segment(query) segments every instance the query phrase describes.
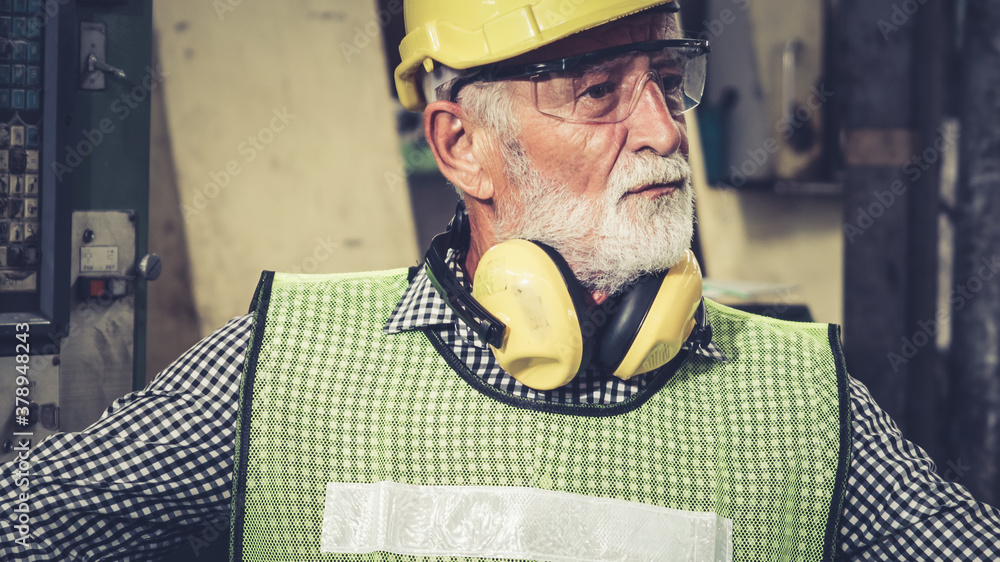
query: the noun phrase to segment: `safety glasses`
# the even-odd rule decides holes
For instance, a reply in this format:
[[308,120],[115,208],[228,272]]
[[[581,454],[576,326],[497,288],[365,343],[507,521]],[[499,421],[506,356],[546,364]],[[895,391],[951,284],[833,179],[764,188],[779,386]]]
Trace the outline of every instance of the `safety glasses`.
[[532,87],[532,98],[535,108],[543,114],[571,123],[617,123],[626,119],[633,112],[648,84],[652,83],[656,92],[660,94],[671,114],[677,116],[695,107],[700,103],[704,89],[707,56],[711,48],[706,40],[669,39],[649,41],[619,46],[553,61],[510,66],[489,65],[469,76],[459,79],[452,85],[450,99],[454,100],[461,87],[472,82],[527,79]]

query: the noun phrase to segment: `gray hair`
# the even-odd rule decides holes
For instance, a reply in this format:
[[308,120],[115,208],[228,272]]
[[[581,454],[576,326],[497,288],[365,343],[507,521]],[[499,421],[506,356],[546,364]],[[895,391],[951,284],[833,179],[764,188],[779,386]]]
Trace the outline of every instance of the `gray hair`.
[[[496,82],[476,82],[463,87],[457,96],[456,102],[461,106],[464,120],[482,130],[491,136],[505,162],[512,151],[522,150],[518,140],[521,130],[515,109],[515,97],[509,82],[498,81]],[[452,185],[461,199],[465,195],[461,188]]]

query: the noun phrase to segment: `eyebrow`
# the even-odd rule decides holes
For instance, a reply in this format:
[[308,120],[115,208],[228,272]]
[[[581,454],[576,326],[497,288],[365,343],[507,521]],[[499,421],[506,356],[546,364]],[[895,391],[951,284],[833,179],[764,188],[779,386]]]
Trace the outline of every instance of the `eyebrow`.
[[585,72],[605,72],[610,65],[616,64],[623,60],[632,59],[637,57],[639,53],[631,52],[627,52],[609,56],[607,59],[583,63],[572,71],[571,71],[574,76],[582,75]]
[[683,57],[679,56],[675,53],[671,52],[669,55],[666,51],[659,51],[661,52],[651,53],[649,58],[651,66],[665,66],[667,65],[676,67],[680,66],[680,62],[684,60]]

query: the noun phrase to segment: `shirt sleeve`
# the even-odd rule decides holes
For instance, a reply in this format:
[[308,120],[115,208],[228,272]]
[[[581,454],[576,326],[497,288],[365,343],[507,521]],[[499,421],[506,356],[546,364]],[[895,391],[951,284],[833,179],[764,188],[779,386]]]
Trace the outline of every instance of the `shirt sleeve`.
[[[4,516],[0,518],[0,560],[156,560],[187,537],[208,528],[225,528],[229,513],[238,393],[245,354],[252,328],[252,315],[234,319],[188,351],[156,377],[147,388],[116,400],[95,424],[78,433],[60,433],[47,438],[29,451],[29,471],[21,472],[16,461],[0,467]],[[25,526],[7,516],[26,506]],[[24,493],[29,501],[22,503],[20,495]]]
[[[865,386],[850,378],[850,396],[853,415],[853,449],[842,514],[837,560],[927,560],[1000,561],[1000,510],[975,501],[964,487],[939,477],[935,465],[922,449],[903,438],[896,424],[876,404]],[[961,459],[956,459],[954,470],[946,476],[961,480]]]

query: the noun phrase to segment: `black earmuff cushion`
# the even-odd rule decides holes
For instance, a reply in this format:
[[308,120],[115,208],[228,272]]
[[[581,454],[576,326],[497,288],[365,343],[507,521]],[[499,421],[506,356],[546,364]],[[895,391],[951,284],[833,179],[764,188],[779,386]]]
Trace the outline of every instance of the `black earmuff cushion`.
[[590,314],[587,304],[585,291],[560,253],[546,244],[535,241],[530,241],[544,251],[554,263],[561,274],[575,309],[578,318],[581,323],[581,332],[583,343],[580,371],[584,370],[589,363],[594,352],[597,329],[586,330],[583,323],[590,321]]
[[638,335],[655,300],[666,273],[643,276],[618,299],[619,307],[610,319],[604,332],[601,336],[598,357],[602,365],[613,371],[617,369]]

